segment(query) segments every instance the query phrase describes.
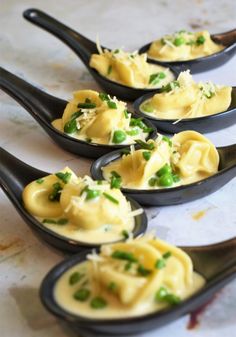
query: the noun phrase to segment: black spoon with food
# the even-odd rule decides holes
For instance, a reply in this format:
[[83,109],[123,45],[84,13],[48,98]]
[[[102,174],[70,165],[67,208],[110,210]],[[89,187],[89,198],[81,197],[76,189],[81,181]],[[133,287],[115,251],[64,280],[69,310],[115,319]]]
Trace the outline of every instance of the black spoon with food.
[[[58,38],[73,50],[76,54],[82,61],[90,73],[98,84],[108,93],[112,95],[116,96],[121,99],[132,101],[141,96],[152,91],[157,89],[153,88],[149,89],[142,89],[130,87],[110,80],[107,78],[101,75],[89,65],[90,59],[92,54],[97,54],[98,52],[96,43],[88,39],[79,33],[68,27],[52,17],[42,11],[35,9],[27,9],[23,14],[24,18],[36,25],[44,29]],[[175,77],[177,77],[179,73],[178,69],[173,67],[169,67]]]
[[[78,241],[60,235],[47,228],[33,217],[24,207],[22,197],[22,192],[26,185],[33,181],[48,175],[49,173],[34,168],[21,161],[6,151],[2,148],[0,148],[0,186],[8,197],[22,218],[37,235],[44,241],[60,250],[72,253],[79,252],[87,248],[100,246],[97,244],[92,244]],[[135,237],[145,232],[147,227],[147,218],[145,212],[135,217],[135,224],[133,234]],[[128,197],[127,198],[131,205],[133,211],[142,207],[135,201]]]
[[[164,61],[154,60],[153,58],[149,58],[152,62],[159,65],[166,66],[177,67],[181,71],[189,69],[192,74],[207,71],[221,66],[227,62],[235,55],[236,51],[236,29],[234,29],[229,31],[211,35],[212,40],[216,43],[223,45],[225,48],[218,52],[208,56],[197,58],[191,60],[175,61]],[[139,49],[139,53],[146,53],[149,49],[152,42],[150,42]]]
[[81,315],[76,315],[69,312],[62,308],[56,301],[54,288],[59,278],[69,269],[86,259],[86,255],[92,251],[83,252],[68,259],[60,263],[49,272],[42,282],[40,292],[41,299],[46,308],[53,314],[60,319],[66,321],[73,330],[90,334],[94,336],[118,336],[130,334],[139,334],[168,324],[184,315],[192,312],[210,300],[214,294],[236,277],[236,238],[219,243],[205,246],[193,247],[181,247],[192,259],[194,270],[205,278],[206,282],[202,289],[187,299],[174,306],[153,313],[131,318],[103,319],[98,319],[86,318]]
[[232,87],[231,102],[229,108],[225,111],[211,115],[204,116],[200,117],[188,118],[184,118],[180,120],[176,119],[168,119],[160,118],[156,117],[151,114],[145,113],[141,110],[141,105],[147,100],[151,99],[155,92],[147,94],[139,98],[133,103],[134,111],[141,117],[149,119],[157,128],[159,130],[161,130],[167,133],[176,133],[187,130],[194,130],[201,133],[207,133],[212,132],[226,128],[235,124],[236,122],[236,87]]
[[[1,89],[12,97],[29,112],[32,117],[37,121],[46,132],[60,147],[69,152],[82,156],[90,158],[97,158],[115,149],[128,147],[125,145],[119,144],[115,145],[107,145],[88,142],[74,138],[54,128],[51,123],[56,119],[61,118],[66,106],[68,102],[59,98],[53,96],[33,86],[27,82],[13,74],[2,68],[0,68],[0,89]],[[144,124],[151,130],[147,137],[156,139],[156,129],[151,122],[146,119],[143,119]],[[138,118],[137,114],[133,114],[133,118]]]
[[[135,189],[121,188],[124,193],[130,196],[143,205],[158,206],[174,205],[189,202],[201,198],[215,192],[235,177],[236,177],[236,144],[217,148],[220,157],[219,170],[217,173],[202,180],[189,184],[174,187],[158,189]],[[94,179],[104,179],[103,176],[102,168],[114,161],[120,158],[124,154],[120,150],[116,150],[99,158],[91,165],[91,174]]]

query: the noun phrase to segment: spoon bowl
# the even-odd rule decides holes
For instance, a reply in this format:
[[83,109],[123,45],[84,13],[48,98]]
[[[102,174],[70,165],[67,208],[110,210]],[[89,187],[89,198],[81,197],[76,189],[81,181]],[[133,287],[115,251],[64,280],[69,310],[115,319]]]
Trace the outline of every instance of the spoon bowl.
[[[192,201],[198,199],[215,192],[236,176],[236,144],[217,148],[220,157],[219,170],[217,173],[205,179],[193,183],[170,188],[156,189],[135,189],[121,188],[124,194],[130,196],[143,205],[156,206],[162,206],[180,204]],[[91,176],[95,179],[104,179],[103,177],[102,168],[115,160],[119,159],[123,153],[119,150],[117,150],[105,155],[93,162],[91,169]]]
[[72,257],[62,262],[52,269],[43,280],[40,290],[40,296],[43,303],[48,310],[60,319],[64,320],[74,329],[80,332],[82,331],[94,334],[95,337],[100,334],[108,336],[118,336],[130,334],[137,334],[166,325],[182,316],[195,310],[211,299],[214,294],[236,277],[236,237],[218,244],[196,247],[182,247],[192,260],[194,266],[194,270],[200,274],[205,278],[206,282],[205,286],[200,290],[189,298],[177,305],[157,312],[136,317],[112,319],[92,319],[70,313],[57,304],[54,295],[54,288],[58,280],[68,269],[85,260],[86,255],[92,251],[83,252]]
[[[94,69],[90,67],[89,63],[91,55],[98,52],[96,43],[88,39],[84,36],[65,25],[60,22],[47,14],[37,9],[27,9],[23,14],[24,18],[34,24],[42,28],[53,35],[60,39],[64,43],[72,49],[81,60],[97,83],[109,94],[116,96],[124,100],[132,101],[146,93],[156,90],[155,88],[151,89],[147,89],[135,88],[131,87],[112,81],[105,77],[101,75]],[[179,73],[177,68],[171,67],[168,66],[177,79]],[[153,63],[151,60],[149,63]],[[102,47],[103,49],[106,47]],[[107,48],[105,49],[111,50]]]
[[[215,34],[211,35],[212,40],[216,43],[222,44],[226,47],[224,49],[218,52],[211,55],[190,60],[180,61],[161,61],[155,60],[149,57],[148,60],[156,64],[169,67],[171,66],[176,68],[180,71],[184,71],[188,69],[190,70],[192,74],[207,71],[221,66],[227,62],[235,55],[236,51],[236,29],[234,29],[223,33]],[[152,41],[139,49],[139,53],[146,53],[150,47]]]
[[140,107],[143,102],[149,99],[156,94],[155,92],[147,94],[139,98],[133,103],[134,111],[141,117],[149,119],[156,127],[159,130],[163,131],[167,133],[177,133],[183,131],[189,130],[193,130],[202,133],[207,133],[212,132],[229,127],[236,123],[236,87],[233,87],[231,95],[231,103],[229,107],[226,111],[211,115],[199,117],[189,118],[184,118],[177,122],[178,119],[166,119],[155,117],[141,111]]
[[[108,145],[93,143],[89,143],[85,141],[74,138],[58,130],[51,125],[52,121],[61,117],[68,102],[48,94],[33,86],[22,79],[2,68],[0,68],[0,88],[5,92],[12,97],[29,112],[32,117],[36,120],[51,138],[62,148],[67,151],[84,157],[93,158],[97,158],[115,149],[128,147],[126,145]],[[149,134],[148,138],[156,139],[156,129],[152,123],[146,119],[142,120],[147,126],[153,130]],[[132,116],[138,118],[137,114],[132,114]]]
[[[76,253],[88,248],[101,246],[98,244],[92,244],[71,239],[60,235],[47,228],[33,217],[23,206],[22,193],[25,186],[34,180],[47,176],[49,173],[34,168],[21,161],[0,147],[0,155],[1,159],[0,166],[0,185],[22,218],[37,235],[44,241],[60,250],[72,253]],[[135,225],[133,230],[133,234],[135,237],[145,232],[147,227],[147,218],[145,212],[135,217]],[[132,210],[140,209],[140,205],[129,197],[126,199],[130,202]]]

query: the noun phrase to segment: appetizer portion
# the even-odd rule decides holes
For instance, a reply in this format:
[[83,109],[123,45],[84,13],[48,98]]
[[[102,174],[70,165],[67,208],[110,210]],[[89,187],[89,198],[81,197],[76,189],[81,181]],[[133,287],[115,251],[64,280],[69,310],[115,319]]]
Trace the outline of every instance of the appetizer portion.
[[54,290],[54,294],[57,304],[65,310],[71,313],[91,318],[124,318],[144,315],[171,306],[178,305],[183,300],[189,297],[203,287],[205,282],[202,276],[193,271],[193,265],[189,256],[182,250],[161,240],[150,235],[147,235],[141,238],[133,240],[131,239],[125,242],[102,246],[100,254],[95,253],[88,255],[85,261],[74,266],[65,272],[57,281]]
[[168,137],[160,135],[156,140],[150,140],[146,143],[141,141],[137,141],[141,148],[135,150],[134,146],[131,146],[130,153],[126,154],[102,168],[104,178],[109,181],[118,176],[120,183],[123,188],[138,189],[157,189],[170,187],[174,187],[199,181],[212,175],[218,171],[219,161],[219,155],[217,150],[213,144],[205,137],[199,133],[194,131],[184,131],[175,135],[170,140]]
[[112,51],[105,50],[99,49],[99,54],[92,54],[90,61],[90,67],[95,69],[103,76],[107,78],[112,81],[117,82],[130,87],[137,88],[159,88],[174,80],[174,76],[169,68],[157,65],[151,64],[147,62],[147,54],[143,54],[139,55],[137,52],[131,53],[125,52],[121,49],[112,50]]
[[73,171],[67,167],[63,170],[32,182],[25,187],[22,197],[26,210],[31,214],[47,228],[56,233],[64,237],[83,242],[90,243],[102,243],[118,241],[132,234],[135,224],[134,217],[142,213],[142,209],[132,211],[130,204],[120,190],[118,180],[113,180],[110,184],[105,181],[94,181],[90,177],[86,176],[82,178],[76,176]]
[[202,31],[194,33],[185,30],[181,30],[171,35],[166,35],[162,38],[153,42],[150,47],[147,53],[150,58],[162,61],[183,61],[190,60],[207,56],[219,52],[225,48],[223,45],[215,43],[211,38],[209,31]]
[[211,82],[201,82],[195,83],[188,69],[187,71],[181,72],[176,81],[170,83],[162,88],[162,93],[155,94],[152,98],[147,100],[140,105],[140,110],[144,113],[157,118],[166,119],[176,119],[180,120],[186,118],[194,118],[216,114],[227,110],[231,103],[231,97],[232,87],[216,85]]
[[140,139],[145,140],[153,130],[144,123],[141,118],[133,118],[131,113],[127,109],[127,103],[117,100],[115,97],[111,98],[107,93],[101,93],[91,90],[81,90],[75,92],[72,100],[67,105],[64,111],[62,118],[54,120],[51,124],[58,130],[78,139],[91,143],[112,145],[123,144],[131,144],[135,143],[135,139]]

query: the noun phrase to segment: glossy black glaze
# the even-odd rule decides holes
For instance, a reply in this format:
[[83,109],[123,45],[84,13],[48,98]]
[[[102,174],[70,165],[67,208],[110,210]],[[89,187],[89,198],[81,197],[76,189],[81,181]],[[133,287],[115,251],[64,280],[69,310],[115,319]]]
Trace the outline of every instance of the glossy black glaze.
[[[21,161],[0,147],[0,185],[22,218],[39,237],[44,241],[60,250],[72,253],[76,253],[91,247],[97,247],[100,245],[85,243],[66,238],[46,228],[31,215],[26,210],[23,205],[22,197],[22,193],[25,186],[32,181],[50,174],[32,167]],[[147,218],[145,212],[140,215],[135,217],[135,227],[133,232],[134,236],[138,236],[146,231],[147,223]],[[130,202],[133,210],[140,208],[140,205],[131,198],[127,198]]]
[[195,310],[210,300],[215,293],[233,279],[236,275],[236,238],[220,243],[206,246],[194,247],[182,247],[191,257],[194,265],[194,270],[201,274],[206,280],[206,285],[199,291],[188,299],[173,307],[154,313],[149,314],[134,318],[114,319],[90,319],[77,315],[72,314],[66,311],[57,304],[54,297],[54,287],[58,279],[69,269],[78,263],[82,262],[90,251],[84,252],[74,256],[71,258],[60,263],[50,271],[44,279],[41,285],[40,292],[41,299],[46,308],[53,314],[59,318],[65,320],[73,329],[77,329],[78,332],[85,331],[93,333],[97,335],[101,333],[108,336],[116,336],[141,333],[160,327],[173,321],[186,314]]
[[157,129],[163,131],[167,133],[176,133],[187,130],[193,130],[197,131],[201,133],[207,133],[212,132],[234,125],[236,122],[236,87],[232,87],[231,102],[229,107],[226,111],[212,115],[202,117],[190,118],[183,119],[175,124],[173,124],[177,119],[167,119],[155,118],[151,115],[143,113],[140,109],[140,105],[145,101],[151,98],[155,93],[151,93],[143,96],[137,99],[133,104],[134,111],[141,117],[144,117],[148,119],[155,125]]
[[[221,66],[227,62],[235,55],[236,51],[236,29],[233,30],[222,33],[216,34],[211,35],[211,37],[216,43],[223,44],[226,48],[221,51],[211,55],[187,61],[171,61],[167,62],[161,61],[156,61],[150,58],[149,61],[152,61],[153,63],[165,66],[171,66],[177,68],[180,72],[185,70],[190,69],[192,74],[207,71]],[[151,44],[149,43],[139,49],[139,53],[143,53],[147,52]]]
[[[79,33],[68,27],[63,24],[57,20],[43,12],[37,9],[27,9],[23,14],[24,18],[36,25],[44,29],[58,38],[73,50],[76,54],[82,61],[87,68],[90,73],[98,84],[108,93],[116,96],[121,99],[125,100],[132,101],[148,92],[152,91],[157,89],[140,89],[134,88],[111,81],[105,77],[99,74],[96,70],[91,68],[89,65],[90,58],[93,53],[98,53],[96,43],[88,39]],[[176,78],[179,73],[177,68],[169,67],[175,76]]]
[[[27,82],[13,74],[2,68],[0,68],[0,88],[21,104],[43,128],[46,132],[60,147],[69,152],[82,156],[90,158],[97,158],[115,149],[127,147],[127,145],[102,145],[94,143],[89,143],[85,141],[79,140],[69,136],[66,134],[59,131],[52,126],[51,122],[56,119],[61,117],[68,102],[50,95],[33,86]],[[153,129],[148,138],[156,139],[156,128],[151,122],[146,119],[144,121],[147,126]],[[139,117],[135,113],[132,117]]]
[[[236,144],[217,148],[220,157],[219,172],[203,180],[186,185],[170,188],[165,188],[157,190],[138,190],[123,188],[121,189],[125,194],[130,196],[143,205],[161,206],[179,204],[189,202],[203,197],[216,191],[236,176]],[[91,167],[91,174],[94,179],[103,179],[102,168],[111,162],[121,157],[122,153],[119,149],[101,157],[94,162]]]

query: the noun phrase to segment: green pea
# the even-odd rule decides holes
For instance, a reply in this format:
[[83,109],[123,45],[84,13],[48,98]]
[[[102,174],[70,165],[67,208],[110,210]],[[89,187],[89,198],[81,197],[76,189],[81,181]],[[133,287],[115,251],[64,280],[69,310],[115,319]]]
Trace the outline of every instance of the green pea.
[[158,183],[159,186],[163,186],[167,187],[173,185],[173,178],[171,174],[167,173],[165,174],[164,174],[159,178]]
[[90,290],[83,288],[80,289],[74,293],[73,298],[74,296],[74,299],[82,302],[86,301],[90,295]]
[[118,130],[116,131],[115,131],[113,135],[112,142],[116,144],[122,143],[126,138],[126,136],[125,132],[121,131],[122,130]]
[[69,121],[64,125],[64,132],[70,134],[75,133],[77,130],[77,126],[76,119],[73,119]]
[[106,307],[107,303],[106,300],[101,297],[95,297],[95,299],[94,297],[90,303],[90,306],[94,309],[101,309],[105,307]]
[[148,182],[149,186],[154,187],[157,183],[157,179],[153,177],[151,178],[150,178]]
[[175,38],[174,42],[173,42],[175,46],[179,46],[185,44],[185,39],[182,37],[178,37],[176,38]]
[[87,193],[86,200],[94,199],[95,198],[99,196],[100,195],[100,191],[99,190],[95,190],[87,189],[86,192]]
[[156,174],[158,177],[162,177],[160,176],[167,174],[171,174],[172,172],[172,170],[170,166],[171,165],[165,164],[161,169],[156,172]]

